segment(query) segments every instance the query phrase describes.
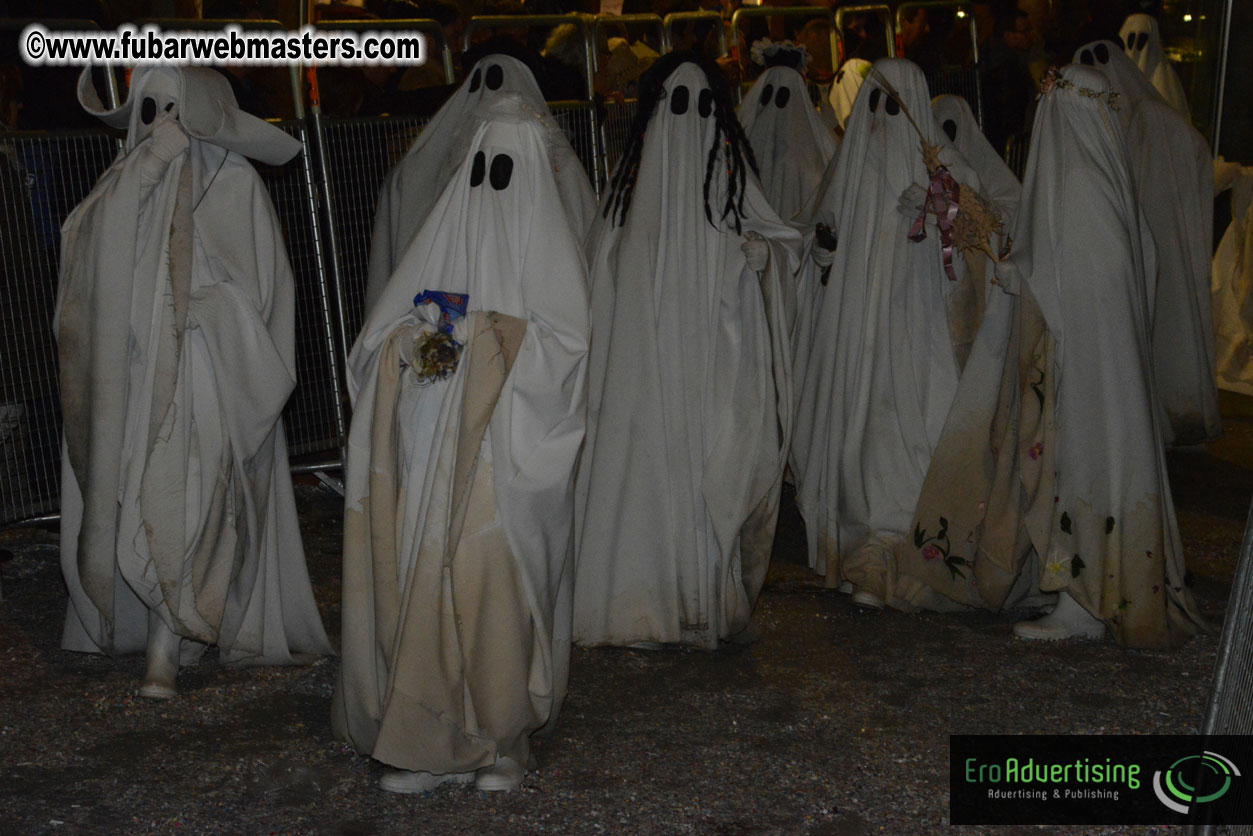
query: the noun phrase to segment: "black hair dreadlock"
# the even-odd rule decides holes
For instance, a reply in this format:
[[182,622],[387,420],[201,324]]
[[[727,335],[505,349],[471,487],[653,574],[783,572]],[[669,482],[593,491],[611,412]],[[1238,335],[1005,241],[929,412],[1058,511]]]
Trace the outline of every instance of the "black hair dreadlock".
[[715,120],[716,130],[713,143],[709,150],[704,185],[704,200],[706,217],[711,226],[716,226],[709,202],[711,185],[721,148],[725,147],[725,161],[727,173],[727,196],[719,220],[733,215],[737,234],[741,232],[740,221],[743,214],[743,202],[748,170],[759,173],[753,153],[736,115],[729,85],[724,75],[715,63],[692,52],[673,52],[657,60],[641,78],[638,109],[631,126],[628,144],[612,178],[610,199],[606,201],[602,216],[612,218],[617,225],[622,225],[629,209],[638,171],[646,130],[662,97],[664,81],[683,63],[693,63],[703,71],[713,96],[712,114]]

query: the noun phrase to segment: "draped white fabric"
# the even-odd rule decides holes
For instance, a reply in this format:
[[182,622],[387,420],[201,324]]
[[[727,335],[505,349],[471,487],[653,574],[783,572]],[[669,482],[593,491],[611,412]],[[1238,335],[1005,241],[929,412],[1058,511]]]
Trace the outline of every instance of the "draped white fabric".
[[1042,563],[1041,590],[1065,590],[1094,615],[1106,621],[1119,642],[1142,648],[1177,644],[1201,623],[1184,582],[1184,563],[1164,459],[1160,410],[1156,403],[1151,344],[1153,249],[1142,240],[1151,235],[1138,203],[1119,122],[1108,104],[1109,83],[1100,72],[1073,63],[1061,71],[1062,82],[1043,97],[1036,117],[1022,200],[1013,234],[1014,250],[997,270],[1005,288],[1026,287],[1039,304],[1055,347],[1038,387],[1054,405],[1045,414],[1045,439],[1036,453],[1053,461],[1055,501],[1045,524],[1029,531]]
[[1221,420],[1217,401],[1216,364],[1210,294],[1210,261],[1213,215],[1213,167],[1210,149],[1204,137],[1160,98],[1126,56],[1110,42],[1100,41],[1080,47],[1074,60],[1100,70],[1119,94],[1118,111],[1135,186],[1156,246],[1157,275],[1151,277],[1156,301],[1152,315],[1153,362],[1158,397],[1167,415],[1166,442],[1191,445],[1221,435]]
[[826,166],[835,153],[838,144],[833,134],[821,121],[810,101],[804,77],[791,67],[776,66],[766,69],[744,97],[737,113],[756,159],[762,188],[770,204],[782,219],[791,219],[807,203],[818,186]]
[[1190,122],[1191,116],[1185,92],[1177,74],[1164,54],[1158,20],[1149,14],[1137,13],[1128,16],[1119,33],[1127,56],[1135,63],[1169,105]]
[[[355,406],[347,453],[342,663],[333,705],[334,732],[361,752],[398,767],[437,773],[473,771],[504,755],[526,764],[529,734],[555,720],[566,686],[569,652],[574,465],[584,436],[588,312],[586,264],[561,202],[544,125],[523,105],[501,100],[471,138],[463,161],[401,259],[370,315],[349,358],[349,386]],[[431,306],[414,307],[414,295],[427,290],[468,294],[468,314],[452,332],[465,347],[452,377],[432,382],[419,379],[413,345],[439,322]]]
[[[820,279],[823,268],[811,263],[803,267],[810,277],[801,281],[798,311],[812,311],[815,318],[810,344],[798,346],[799,403],[791,462],[798,489],[797,502],[806,523],[811,564],[834,586],[844,578],[882,596],[890,547],[906,534],[929,461],[957,385],[958,366],[948,314],[949,298],[969,281],[962,258],[953,259],[958,281],[948,281],[943,267],[941,237],[929,213],[924,241],[908,240],[913,219],[897,209],[903,191],[929,181],[920,146],[919,129],[930,144],[943,147],[940,156],[963,186],[980,192],[979,179],[946,139],[932,115],[927,84],[918,66],[902,59],[881,59],[860,91],[838,154],[805,220],[834,227],[840,239],[825,287]],[[905,109],[885,93],[880,76],[899,93]]]
[[[614,217],[599,219],[586,245],[592,262],[593,343],[589,379],[589,435],[580,466],[574,637],[582,644],[673,642],[710,647],[746,627],[768,563],[790,424],[791,397],[786,333],[780,301],[782,280],[795,268],[801,235],[776,217],[750,171],[738,234],[732,216],[718,219],[725,197],[725,151],[720,150],[709,195],[714,221],[706,218],[704,184],[716,128],[709,85],[698,65],[683,63],[664,82],[665,91],[648,125],[629,211],[620,226]],[[748,267],[741,246],[751,233],[766,239],[769,267],[760,275]]]
[[1011,224],[1023,189],[1017,178],[985,137],[968,103],[961,96],[945,94],[932,99],[932,110],[936,120],[959,152],[978,174],[986,196],[993,202],[1007,229]]
[[228,664],[278,664],[329,651],[304,561],[280,415],[295,384],[293,283],[278,218],[254,169],[240,151],[277,165],[299,151],[298,141],[237,109],[227,81],[213,70],[139,67],[132,74],[130,95],[124,107],[105,112],[84,71],[79,92],[85,107],[113,126],[128,126],[126,149],[64,224],[56,322],[63,403],[62,565],[71,597],[62,646],[72,650],[121,653],[145,648],[148,609],[155,610],[175,633],[203,644],[217,644]]
[[838,125],[842,131],[846,128],[847,121],[852,112],[859,91],[872,65],[869,61],[859,58],[850,58],[842,64],[831,87],[828,97]]
[[400,259],[464,157],[465,148],[495,102],[504,97],[517,99],[543,127],[560,199],[575,234],[581,238],[588,230],[596,208],[596,197],[584,169],[566,137],[554,121],[532,73],[523,62],[506,55],[489,55],[478,61],[469,77],[426,125],[403,158],[389,172],[381,187],[375,214],[368,269],[364,308],[367,315],[382,293]]

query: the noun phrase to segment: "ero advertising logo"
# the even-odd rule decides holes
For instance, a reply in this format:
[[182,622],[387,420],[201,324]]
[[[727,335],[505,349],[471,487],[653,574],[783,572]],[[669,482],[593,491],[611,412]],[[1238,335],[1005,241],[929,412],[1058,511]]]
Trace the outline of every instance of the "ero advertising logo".
[[950,736],[950,824],[981,824],[1253,824],[1253,786],[1245,787],[1243,773],[1253,758],[1253,737],[1235,736],[1146,735],[1074,736],[1025,735],[1007,736]]
[[1159,801],[1169,809],[1184,815],[1190,814],[1192,804],[1202,804],[1216,801],[1226,795],[1233,785],[1233,779],[1242,776],[1235,764],[1229,758],[1207,750],[1203,755],[1190,755],[1179,758],[1165,772],[1156,770],[1153,780],[1153,788]]

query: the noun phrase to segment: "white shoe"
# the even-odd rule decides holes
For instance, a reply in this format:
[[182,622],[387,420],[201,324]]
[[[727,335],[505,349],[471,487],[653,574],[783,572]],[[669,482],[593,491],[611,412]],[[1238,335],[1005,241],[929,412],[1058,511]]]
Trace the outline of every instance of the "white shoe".
[[1093,616],[1066,592],[1062,591],[1058,596],[1057,604],[1052,612],[1040,618],[1015,624],[1013,634],[1020,638],[1034,640],[1060,640],[1072,638],[1100,639],[1104,637],[1106,627],[1102,621]]
[[421,793],[430,791],[441,785],[450,783],[465,784],[474,780],[474,772],[434,774],[429,772],[398,769],[386,772],[379,780],[379,786],[382,790],[395,793]]
[[853,604],[866,609],[881,610],[885,609],[885,603],[883,599],[874,593],[861,589],[857,589],[852,594],[851,599]]
[[476,786],[479,790],[491,792],[498,791],[513,791],[520,787],[525,776],[525,769],[513,759],[506,756],[500,756],[493,765],[479,769],[475,774],[474,779]]
[[138,689],[138,695],[147,699],[160,700],[171,700],[179,696],[176,688],[162,682],[154,681],[144,681]]
[[850,581],[844,580],[846,581],[841,582],[837,588],[838,593],[850,595],[854,592],[855,588]]

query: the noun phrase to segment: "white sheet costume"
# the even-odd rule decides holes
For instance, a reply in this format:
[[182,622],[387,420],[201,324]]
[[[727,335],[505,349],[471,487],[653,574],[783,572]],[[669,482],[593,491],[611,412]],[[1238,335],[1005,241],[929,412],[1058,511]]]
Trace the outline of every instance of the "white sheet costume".
[[1164,54],[1159,24],[1156,18],[1147,14],[1137,13],[1128,16],[1119,33],[1127,56],[1136,64],[1167,103],[1190,123],[1191,115],[1185,92],[1177,74]]
[[1167,415],[1166,443],[1185,445],[1204,441],[1221,435],[1221,418],[1217,404],[1216,365],[1210,296],[1210,257],[1212,245],[1213,187],[1212,153],[1204,137],[1163,101],[1122,53],[1111,42],[1096,42],[1078,49],[1074,59],[1102,71],[1119,94],[1119,114],[1136,189],[1156,246],[1155,306],[1152,315],[1153,358],[1158,398]]
[[[910,116],[932,146],[942,146],[941,157],[962,187],[979,191],[979,180],[945,139],[932,115],[926,81],[917,66],[903,59],[881,59],[863,85],[834,164],[807,219],[836,228],[839,239],[825,288],[817,277],[800,282],[798,331],[806,309],[817,317],[803,370],[791,463],[798,484],[797,502],[806,524],[811,565],[834,587],[845,578],[865,592],[883,599],[891,547],[905,537],[929,462],[957,385],[959,370],[957,344],[968,342],[965,308],[982,296],[982,279],[970,276],[962,256],[951,254],[955,281],[947,279],[941,235],[930,212],[925,216],[925,240],[909,240],[918,213],[911,207],[907,216],[898,207],[906,190],[927,185],[930,179]],[[879,74],[900,94],[907,112],[884,91]],[[807,263],[804,272],[820,278],[823,267]]]
[[227,80],[212,70],[140,66],[133,72],[128,102],[112,112],[102,108],[86,70],[80,80],[80,101],[108,125],[128,128],[125,150],[64,224],[56,322],[64,425],[61,535],[63,572],[71,596],[62,643],[67,650],[114,653],[140,652],[147,644],[149,610],[184,641],[184,661],[214,643],[227,664],[282,664],[329,651],[305,566],[280,415],[295,384],[293,280],[277,216],[257,173],[244,155],[279,165],[301,150],[297,140],[238,109]]
[[[588,309],[585,260],[558,192],[545,127],[523,103],[501,100],[469,141],[467,155],[398,264],[351,353],[349,384],[355,407],[347,450],[342,663],[332,708],[334,733],[363,753],[402,769],[441,774],[471,773],[505,758],[527,764],[530,733],[554,721],[566,690],[569,650],[574,465],[584,436]],[[424,377],[418,347],[443,324],[463,347],[454,372],[443,379]],[[435,305],[415,306],[415,295],[428,290],[468,295],[467,315],[444,323]]]
[[851,58],[843,63],[837,73],[830,89],[829,101],[834,112],[839,131],[845,130],[859,91],[872,66],[872,62],[859,58]]
[[[719,138],[719,119],[735,121],[729,103],[719,112],[704,72],[695,63],[681,63],[670,72],[644,135],[628,213],[621,219],[612,192],[606,197],[609,217],[599,219],[587,243],[592,263],[593,340],[589,381],[589,435],[580,466],[574,637],[581,644],[679,643],[710,648],[746,628],[769,561],[790,425],[791,394],[786,330],[780,300],[782,283],[796,265],[800,234],[777,218],[748,170],[739,220],[719,212],[727,197],[727,147]],[[754,237],[768,263],[761,273],[749,266],[742,246]],[[713,171],[706,202],[704,191],[707,171]]]
[[528,66],[513,57],[496,54],[479,59],[469,77],[426,125],[403,158],[389,172],[379,192],[368,266],[364,310],[367,315],[382,293],[400,259],[464,158],[465,148],[496,101],[506,96],[519,100],[543,128],[559,195],[578,238],[584,237],[596,212],[596,197],[584,169],[564,133],[558,127]]
[[821,181],[824,170],[838,147],[835,137],[821,121],[810,101],[804,77],[792,67],[774,66],[765,70],[745,96],[736,113],[752,148],[757,164],[761,186],[770,204],[782,219],[789,220],[806,205]]
[[1253,213],[1249,212],[1253,197],[1253,167],[1242,167],[1235,179],[1231,195],[1232,220],[1213,257],[1211,282],[1213,319],[1214,323],[1219,387],[1253,396]]
[[986,197],[991,200],[1008,229],[1011,224],[1021,196],[1022,186],[1011,170],[985,137],[968,103],[961,96],[946,94],[935,97],[931,103],[934,117],[959,152],[978,174]]
[[1184,564],[1162,449],[1162,426],[1151,365],[1152,251],[1142,239],[1150,234],[1141,212],[1105,76],[1074,63],[1063,69],[1044,95],[1037,112],[1011,254],[999,264],[988,312],[928,476],[909,545],[901,550],[899,592],[929,606],[910,578],[961,604],[999,609],[1032,592],[1065,592],[1108,626],[1119,643],[1138,648],[1176,645],[1202,625],[1184,580]]

